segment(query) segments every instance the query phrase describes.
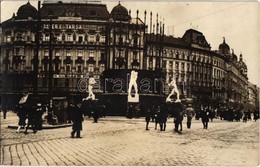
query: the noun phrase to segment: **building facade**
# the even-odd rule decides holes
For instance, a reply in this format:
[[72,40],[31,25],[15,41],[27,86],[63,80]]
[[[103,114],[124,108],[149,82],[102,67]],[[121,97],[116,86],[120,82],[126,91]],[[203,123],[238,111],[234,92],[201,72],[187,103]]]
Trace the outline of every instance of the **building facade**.
[[229,45],[225,42],[225,38],[224,37],[223,42],[223,43],[219,45],[219,54],[226,58],[226,73],[225,77],[226,95],[227,95],[226,100],[229,103],[234,106],[243,106],[243,104],[247,104],[248,100],[248,82],[247,71],[247,67],[244,61],[243,62],[243,57],[241,53],[240,56],[239,61],[233,49],[231,53],[230,50]]
[[[21,94],[30,91],[42,96],[62,96],[73,95],[83,97],[88,93],[87,82],[89,77],[94,77],[97,82],[94,87],[94,91],[99,95],[109,95],[110,98],[125,99],[128,77],[130,70],[136,70],[140,73],[138,81],[142,98],[158,96],[166,97],[171,89],[168,85],[172,80],[176,81],[182,99],[192,98],[197,108],[208,105],[215,109],[225,103],[242,104],[248,101],[248,87],[247,68],[241,53],[239,59],[224,41],[219,46],[219,50],[213,51],[202,32],[192,29],[187,30],[181,38],[164,35],[164,23],[158,20],[158,13],[156,22],[152,24],[152,11],[150,15],[150,23],[146,17],[146,10],[142,20],[139,16],[139,11],[133,12],[129,11],[119,3],[109,12],[105,4],[97,3],[70,3],[58,1],[60,2],[46,2],[38,5],[38,10],[29,3],[22,5],[10,19],[2,23],[1,54],[1,69],[2,89],[1,96],[5,104],[14,104]],[[121,96],[115,97],[110,95],[116,94]]]
[[251,111],[255,111],[255,110],[259,109],[259,88],[255,85],[250,82],[249,81],[248,88],[248,106]]

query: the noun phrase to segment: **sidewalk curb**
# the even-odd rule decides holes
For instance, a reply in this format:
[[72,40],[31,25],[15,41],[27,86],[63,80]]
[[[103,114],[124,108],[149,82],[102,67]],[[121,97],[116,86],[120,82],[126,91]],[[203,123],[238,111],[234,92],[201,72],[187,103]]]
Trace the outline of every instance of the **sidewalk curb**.
[[[42,129],[52,129],[63,128],[72,126],[72,124],[62,124],[60,125],[43,125]],[[18,125],[11,124],[6,127],[12,129],[17,129],[18,127]]]

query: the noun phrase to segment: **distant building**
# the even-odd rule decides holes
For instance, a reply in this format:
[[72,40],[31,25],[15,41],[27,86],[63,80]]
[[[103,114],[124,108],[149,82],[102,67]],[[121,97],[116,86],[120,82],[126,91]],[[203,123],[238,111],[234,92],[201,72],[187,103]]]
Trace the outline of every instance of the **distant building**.
[[248,88],[248,101],[250,110],[252,111],[256,110],[259,106],[259,87],[258,89],[256,85],[255,85],[250,82],[249,81]]
[[240,56],[239,61],[235,54],[233,48],[231,53],[230,54],[230,49],[228,44],[226,44],[225,39],[224,37],[223,43],[219,45],[219,54],[220,54],[226,58],[226,69],[225,82],[226,86],[227,102],[231,103],[233,106],[237,107],[240,105],[242,106],[247,103],[248,95],[248,82],[247,71],[247,67],[244,61],[243,62],[243,57],[241,53]]

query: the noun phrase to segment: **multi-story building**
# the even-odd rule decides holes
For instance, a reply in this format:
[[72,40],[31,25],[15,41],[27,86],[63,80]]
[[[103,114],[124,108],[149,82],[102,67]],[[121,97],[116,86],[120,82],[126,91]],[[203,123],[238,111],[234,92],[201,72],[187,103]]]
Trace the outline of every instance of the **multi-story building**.
[[146,11],[143,20],[139,18],[139,11],[133,14],[120,4],[114,7],[110,13],[105,5],[100,3],[68,3],[60,2],[45,2],[38,5],[38,10],[29,3],[21,6],[18,10],[16,15],[2,23],[1,48],[1,75],[3,91],[1,93],[5,104],[14,104],[23,92],[33,92],[45,98],[51,95],[60,96],[75,96],[81,98],[88,93],[87,85],[89,77],[94,77],[97,82],[94,87],[96,95],[105,96],[121,105],[126,101],[127,89],[130,71],[135,70],[139,72],[138,79],[140,98],[142,102],[149,101],[156,96],[163,98],[168,95],[170,89],[167,85],[172,79],[176,81],[182,99],[191,98],[199,109],[202,105],[209,105],[216,108],[222,102],[243,104],[248,100],[248,87],[247,68],[241,53],[238,59],[234,52],[230,53],[230,49],[224,40],[217,51],[212,50],[203,33],[193,29],[188,29],[181,38],[164,35],[164,23],[158,20],[158,14],[156,23],[152,25],[152,11],[150,15],[150,33],[146,21]]
[[[188,29],[185,33],[182,38],[176,38],[172,36],[163,36],[163,42],[159,43],[163,46],[162,61],[162,68],[166,74],[166,83],[168,83],[172,80],[175,80],[182,98],[192,98],[198,107],[202,105],[207,105],[211,102],[212,94],[212,62],[213,52],[210,50],[210,46],[206,40],[204,35],[200,32],[192,29]],[[147,38],[147,55],[150,56],[154,53],[149,50],[155,46],[156,46],[156,40],[151,33]],[[167,85],[166,87],[166,93],[168,93]],[[152,69],[156,67],[154,65]]]
[[[138,11],[136,18],[132,19],[126,8],[122,7],[120,3],[109,13],[106,6],[102,4],[84,3],[64,3],[60,1],[56,3],[44,2],[37,15],[38,11],[29,2],[18,9],[17,14],[2,24],[3,30],[3,53],[1,59],[4,65],[2,67],[6,83],[4,89],[6,93],[15,91],[18,93],[30,91],[34,91],[33,87],[34,75],[38,76],[36,89],[38,93],[47,93],[49,86],[53,87],[53,92],[63,92],[64,95],[68,93],[77,93],[79,80],[87,76],[93,76],[98,80],[105,69],[143,69],[143,42],[145,26],[143,22],[138,17]],[[51,64],[49,59],[52,59]],[[49,68],[52,74],[50,75]]]
[[158,82],[154,78],[157,74],[149,73],[150,79],[145,81],[146,72],[142,71],[146,69],[144,58],[144,43],[145,31],[147,27],[143,21],[139,18],[139,10],[136,11],[136,17],[131,18],[131,11],[129,11],[119,3],[109,13],[105,4],[97,3],[67,3],[59,1],[60,2],[44,2],[42,5],[38,4],[38,10],[29,3],[21,6],[11,19],[7,20],[2,24],[3,32],[3,40],[1,57],[3,78],[4,85],[2,95],[6,101],[3,103],[8,104],[16,103],[23,92],[33,92],[39,96],[45,97],[74,95],[80,98],[87,95],[88,91],[87,85],[89,77],[94,77],[97,82],[94,87],[96,93],[121,93],[126,94],[129,77],[129,71],[134,70],[139,70],[139,78],[138,82],[145,83],[141,86],[143,93],[158,92],[157,88],[153,82]]
[[257,86],[253,84],[250,81],[248,84],[248,100],[249,108],[253,113],[257,108],[258,106],[259,108],[258,95],[259,97],[258,92],[259,94]]
[[231,54],[229,45],[225,42],[225,38],[224,37],[223,43],[219,45],[219,54],[220,54],[226,58],[225,64],[226,68],[225,82],[226,86],[227,102],[236,106],[242,105],[247,103],[248,95],[248,86],[247,67],[245,63],[244,63],[242,54],[240,54],[240,56],[239,61],[236,55],[234,53],[233,48]]

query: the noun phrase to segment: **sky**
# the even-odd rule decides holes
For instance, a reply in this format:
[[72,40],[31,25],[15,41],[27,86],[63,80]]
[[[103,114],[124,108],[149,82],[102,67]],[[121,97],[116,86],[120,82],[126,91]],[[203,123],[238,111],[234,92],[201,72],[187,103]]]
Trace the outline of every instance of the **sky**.
[[[165,33],[168,35],[172,35],[175,37],[181,37],[184,35],[185,31],[191,28],[203,33],[212,50],[217,50],[219,46],[223,41],[224,36],[226,42],[238,57],[242,53],[245,62],[248,68],[248,77],[250,82],[259,86],[260,86],[260,68],[258,64],[260,61],[260,15],[260,3],[256,1],[246,2],[241,1],[219,2],[212,2],[206,1],[202,2],[186,1],[149,1],[120,1],[121,5],[131,10],[131,16],[136,18],[136,10],[139,9],[139,17],[144,21],[144,11],[147,11],[146,24],[150,26],[150,12],[153,12],[153,25],[156,20],[156,14],[158,13],[160,21],[164,22],[165,26]],[[1,22],[11,18],[13,13],[17,13],[18,8],[22,5],[27,3],[29,1],[19,1],[1,0]],[[106,5],[110,13],[114,6],[118,5],[119,1],[106,0],[101,2]],[[37,8],[37,1],[30,1],[30,3]]]

